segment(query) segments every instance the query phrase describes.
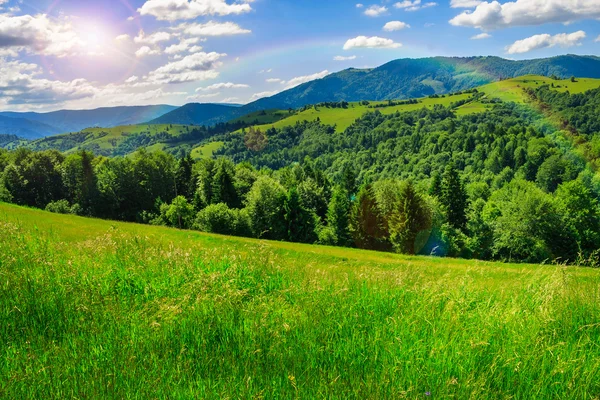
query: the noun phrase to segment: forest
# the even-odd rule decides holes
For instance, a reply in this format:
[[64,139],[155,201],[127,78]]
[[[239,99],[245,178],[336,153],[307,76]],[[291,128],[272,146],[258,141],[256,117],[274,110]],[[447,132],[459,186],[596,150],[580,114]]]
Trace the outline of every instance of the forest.
[[[384,116],[377,111],[366,114],[341,133],[317,120],[263,132],[252,128],[223,133],[223,126],[212,131],[224,144],[213,159],[194,161],[189,154],[178,157],[162,152],[137,151],[130,157],[107,157],[83,151],[68,155],[55,150],[0,150],[0,200],[48,210],[114,220],[131,221],[223,234],[404,253],[521,262],[554,262],[600,266],[600,180],[595,173],[595,161],[600,154],[599,89],[576,95],[556,92],[544,86],[528,92],[539,108],[507,103],[495,104],[492,111],[457,118],[450,108],[440,107]],[[198,128],[204,137],[212,130]]]

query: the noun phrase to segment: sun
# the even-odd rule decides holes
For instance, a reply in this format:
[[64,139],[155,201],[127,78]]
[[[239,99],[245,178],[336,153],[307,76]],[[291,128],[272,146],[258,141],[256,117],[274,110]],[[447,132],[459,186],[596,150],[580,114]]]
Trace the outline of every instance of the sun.
[[96,25],[92,25],[84,32],[84,36],[86,44],[92,49],[97,49],[103,47],[107,42],[107,36],[103,29]]

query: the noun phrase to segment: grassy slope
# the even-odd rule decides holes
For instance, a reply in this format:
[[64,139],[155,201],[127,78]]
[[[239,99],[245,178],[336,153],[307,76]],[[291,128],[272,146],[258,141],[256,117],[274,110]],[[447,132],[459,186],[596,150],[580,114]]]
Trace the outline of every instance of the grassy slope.
[[[78,135],[87,135],[86,139],[76,147],[67,150],[66,153],[74,152],[82,148],[88,148],[91,146],[97,146],[101,149],[114,149],[130,135],[144,133],[148,133],[152,135],[165,132],[172,136],[178,136],[186,132],[187,126],[183,125],[129,125],[110,128],[89,128],[73,134]],[[39,147],[58,145],[65,139],[68,138],[71,133],[54,136],[34,142],[33,145]]]
[[4,346],[0,374],[0,398],[425,398],[428,391],[436,398],[597,398],[600,394],[600,325],[600,270],[491,263],[421,257],[411,257],[345,249],[252,240],[58,215],[0,203],[0,342]]

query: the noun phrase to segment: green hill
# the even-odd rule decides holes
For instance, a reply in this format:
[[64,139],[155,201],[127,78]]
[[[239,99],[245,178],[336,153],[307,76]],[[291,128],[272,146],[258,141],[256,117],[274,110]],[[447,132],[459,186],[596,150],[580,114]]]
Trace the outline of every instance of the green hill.
[[394,255],[373,252],[236,238],[53,214],[0,203],[0,320],[0,331],[4,352],[0,369],[2,398],[59,398],[70,392],[86,398],[256,398],[427,398],[484,398],[493,397],[586,398],[600,391],[599,300],[600,271],[590,269],[504,264]]
[[187,124],[211,124],[228,121],[260,110],[298,108],[312,104],[343,101],[354,102],[365,100],[376,101],[425,97],[435,94],[446,94],[473,88],[503,79],[533,74],[546,76],[600,78],[600,58],[592,56],[565,55],[551,58],[515,61],[494,57],[439,57],[416,59],[403,59],[395,60],[373,69],[347,69],[284,91],[271,97],[260,99],[254,102],[238,108],[206,108],[210,105],[188,104],[161,117],[153,122],[160,123]]

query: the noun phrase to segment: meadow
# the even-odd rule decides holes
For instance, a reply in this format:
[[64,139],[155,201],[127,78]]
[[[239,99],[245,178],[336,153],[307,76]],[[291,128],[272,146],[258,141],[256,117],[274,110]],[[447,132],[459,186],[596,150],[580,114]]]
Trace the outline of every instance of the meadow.
[[0,364],[0,398],[301,398],[472,398],[531,398],[592,399],[600,396],[600,270],[552,265],[507,264],[427,257],[413,257],[365,251],[238,238],[61,215],[0,203],[0,340],[3,360]]

